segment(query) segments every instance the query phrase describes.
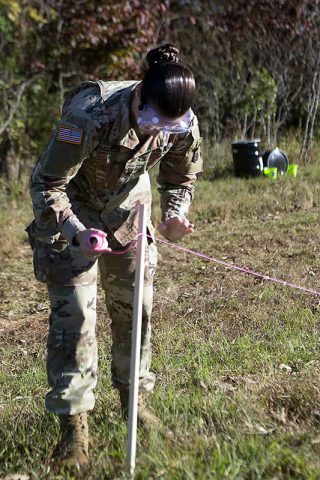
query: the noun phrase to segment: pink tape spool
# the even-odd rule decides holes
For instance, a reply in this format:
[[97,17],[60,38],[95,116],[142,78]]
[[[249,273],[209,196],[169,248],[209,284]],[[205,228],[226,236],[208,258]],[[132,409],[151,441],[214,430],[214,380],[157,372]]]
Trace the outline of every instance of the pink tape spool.
[[107,248],[108,248],[108,243],[107,241],[104,233],[99,231],[92,231],[88,233],[86,240],[86,246],[89,250],[98,252],[103,251]]

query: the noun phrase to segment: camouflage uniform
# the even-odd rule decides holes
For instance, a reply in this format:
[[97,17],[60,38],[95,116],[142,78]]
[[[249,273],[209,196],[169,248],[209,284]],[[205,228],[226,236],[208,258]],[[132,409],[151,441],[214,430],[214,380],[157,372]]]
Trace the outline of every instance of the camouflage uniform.
[[[37,280],[47,283],[51,304],[50,326],[48,338],[47,372],[51,390],[46,397],[46,407],[51,412],[73,415],[92,409],[94,405],[93,389],[96,385],[97,353],[95,333],[97,263],[106,298],[106,304],[112,320],[112,382],[120,390],[128,388],[130,362],[133,291],[135,267],[135,246],[122,255],[104,254],[99,259],[86,256],[73,242],[73,238],[78,232],[87,228],[97,228],[107,232],[110,248],[121,253],[137,237],[137,205],[144,202],[149,206],[148,229],[153,237],[153,228],[150,221],[151,201],[150,181],[147,171],[160,162],[158,179],[163,220],[176,216],[186,217],[192,199],[196,174],[202,170],[199,133],[196,116],[193,117],[191,133],[172,135],[162,132],[156,136],[138,137],[129,110],[134,87],[140,82],[82,82],[70,92],[65,102],[61,119],[44,153],[34,168],[31,178],[31,193],[35,218],[27,229],[34,254],[34,269]],[[152,240],[148,242],[146,256],[140,379],[140,390],[152,390],[155,376],[150,371],[151,350],[150,343],[150,322],[152,306],[152,284],[157,260],[156,243]]]

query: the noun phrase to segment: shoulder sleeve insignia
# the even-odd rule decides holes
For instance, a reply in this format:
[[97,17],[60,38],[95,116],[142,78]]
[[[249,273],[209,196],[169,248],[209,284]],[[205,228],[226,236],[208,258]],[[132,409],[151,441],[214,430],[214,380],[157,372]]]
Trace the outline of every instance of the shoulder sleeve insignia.
[[74,144],[81,144],[83,135],[83,130],[81,129],[77,129],[64,125],[60,125],[58,129],[57,135],[56,137],[58,141],[63,142]]

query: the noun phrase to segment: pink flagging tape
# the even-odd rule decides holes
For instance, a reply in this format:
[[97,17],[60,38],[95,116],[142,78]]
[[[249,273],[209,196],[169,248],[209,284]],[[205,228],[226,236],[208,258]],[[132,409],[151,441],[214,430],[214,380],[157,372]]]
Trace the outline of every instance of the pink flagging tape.
[[[214,262],[228,268],[239,271],[258,278],[292,288],[308,293],[318,296],[320,296],[320,292],[312,289],[301,286],[273,277],[257,272],[251,270],[245,267],[238,266],[206,255],[200,252],[195,251],[178,245],[169,241],[161,239],[156,237],[156,241],[164,244],[176,249],[184,252],[198,257],[208,261]],[[146,235],[147,237],[152,239],[151,235]]]
[[[133,248],[133,247],[136,243],[136,240],[132,240],[124,250],[118,251],[113,250],[110,252],[108,252],[108,254],[115,255],[122,255],[126,253]],[[139,234],[138,234],[137,237],[141,235]]]

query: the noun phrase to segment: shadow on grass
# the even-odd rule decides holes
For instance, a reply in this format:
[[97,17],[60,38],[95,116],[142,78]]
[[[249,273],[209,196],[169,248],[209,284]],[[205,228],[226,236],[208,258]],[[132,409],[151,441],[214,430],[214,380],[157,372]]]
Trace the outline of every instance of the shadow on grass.
[[234,178],[235,177],[234,170],[233,166],[229,164],[228,165],[222,166],[221,165],[205,169],[201,177],[202,178],[209,181],[220,179]]

